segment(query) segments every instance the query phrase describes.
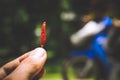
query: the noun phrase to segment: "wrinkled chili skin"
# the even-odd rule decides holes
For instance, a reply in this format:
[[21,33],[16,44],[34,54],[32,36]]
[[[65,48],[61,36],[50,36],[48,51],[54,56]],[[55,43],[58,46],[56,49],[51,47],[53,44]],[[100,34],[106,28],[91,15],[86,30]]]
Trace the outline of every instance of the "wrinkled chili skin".
[[44,45],[46,42],[46,22],[43,22],[41,32],[40,41],[41,45]]
[[46,33],[42,32],[41,33],[41,45],[44,45],[46,42]]

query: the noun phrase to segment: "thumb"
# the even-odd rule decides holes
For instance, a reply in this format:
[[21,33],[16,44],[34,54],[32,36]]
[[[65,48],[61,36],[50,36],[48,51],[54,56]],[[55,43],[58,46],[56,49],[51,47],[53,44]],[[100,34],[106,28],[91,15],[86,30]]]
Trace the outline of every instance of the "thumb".
[[35,48],[37,49],[33,50],[33,52],[29,57],[22,61],[20,65],[9,75],[6,77],[7,79],[14,80],[30,80],[36,76],[42,69],[46,61],[47,57],[46,51],[42,48]]

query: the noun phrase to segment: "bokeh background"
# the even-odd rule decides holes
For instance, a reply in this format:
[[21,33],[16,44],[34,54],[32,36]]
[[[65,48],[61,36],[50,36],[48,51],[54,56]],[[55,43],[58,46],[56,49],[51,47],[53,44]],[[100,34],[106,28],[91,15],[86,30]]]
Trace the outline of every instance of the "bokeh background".
[[70,36],[75,32],[82,27],[83,22],[82,21],[82,17],[87,14],[91,13],[97,10],[98,11],[102,13],[100,14],[109,14],[110,16],[120,18],[119,12],[120,14],[119,5],[119,0],[0,0],[0,66],[1,66],[7,62],[35,48],[40,46],[40,33],[41,25],[43,21],[47,21],[47,42],[44,48],[47,50],[48,58],[45,67],[47,71],[47,75],[43,78],[48,78],[52,80],[54,78],[62,79],[61,74],[62,65],[67,58],[69,58],[70,53],[74,48],[70,42]]

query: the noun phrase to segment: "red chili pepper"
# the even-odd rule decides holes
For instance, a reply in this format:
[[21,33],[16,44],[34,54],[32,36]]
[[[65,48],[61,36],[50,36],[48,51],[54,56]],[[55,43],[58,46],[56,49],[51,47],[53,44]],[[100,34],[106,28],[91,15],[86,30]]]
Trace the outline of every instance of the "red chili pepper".
[[42,48],[46,42],[46,22],[43,22],[41,31],[40,42]]

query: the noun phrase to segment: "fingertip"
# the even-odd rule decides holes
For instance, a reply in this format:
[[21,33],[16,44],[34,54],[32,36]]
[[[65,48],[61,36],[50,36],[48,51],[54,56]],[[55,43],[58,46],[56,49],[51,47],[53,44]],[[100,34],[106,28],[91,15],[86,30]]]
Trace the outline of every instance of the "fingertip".
[[33,52],[33,54],[31,54],[31,56],[39,58],[44,58],[44,56],[47,57],[47,53],[45,49],[40,47],[36,48],[35,48]]
[[42,52],[47,53],[45,49],[41,47],[38,47],[34,49],[37,51],[42,51],[40,52],[44,51]]

